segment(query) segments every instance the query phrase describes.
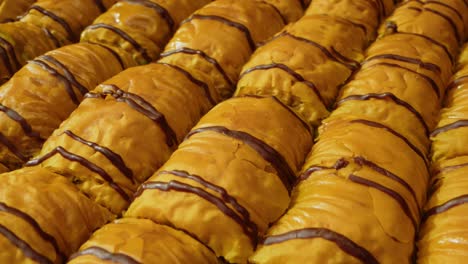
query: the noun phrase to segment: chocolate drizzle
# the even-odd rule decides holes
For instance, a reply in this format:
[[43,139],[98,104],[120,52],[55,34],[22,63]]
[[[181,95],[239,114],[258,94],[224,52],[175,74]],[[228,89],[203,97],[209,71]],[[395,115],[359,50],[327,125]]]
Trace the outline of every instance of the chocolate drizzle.
[[451,26],[453,30],[458,43],[461,43],[461,37],[457,26],[453,20],[452,19],[452,18],[442,13],[441,12],[430,8],[424,7],[424,10],[435,14],[441,17],[447,21]]
[[220,22],[231,27],[233,27],[239,30],[244,33],[245,36],[252,51],[254,51],[256,47],[256,45],[248,28],[244,25],[240,23],[232,21],[226,18],[220,16],[214,15],[210,15],[194,14],[188,18],[181,23],[181,25],[185,23],[191,22],[191,21],[196,19],[199,20],[212,20]]
[[88,90],[85,86],[78,82],[73,74],[65,65],[53,57],[48,55],[43,55],[38,58],[40,60],[46,61],[52,64],[57,68],[63,71],[65,77],[68,81],[70,83],[78,89],[82,95],[87,94]]
[[455,170],[466,167],[468,167],[468,163],[462,163],[464,164],[460,164],[451,166],[444,167],[439,170],[440,171],[436,171],[435,170],[434,175],[436,175],[442,172],[447,172]]
[[306,80],[303,76],[296,72],[292,69],[287,66],[287,65],[279,63],[272,63],[270,64],[258,65],[250,68],[246,70],[242,73],[241,74],[239,78],[241,79],[242,78],[246,75],[250,73],[255,71],[262,70],[279,69],[287,73],[291,76],[298,81],[303,83],[307,86],[312,89],[318,98],[322,103],[324,106],[328,106],[327,105],[319,91],[315,85],[315,84],[310,81]]
[[462,21],[464,21],[463,18],[462,14],[455,8],[445,3],[437,1],[429,0],[428,0],[424,3],[429,4],[433,4],[443,6],[449,9],[455,13],[460,19]]
[[434,137],[441,133],[447,132],[447,131],[460,128],[463,127],[468,127],[468,120],[459,120],[455,122],[438,128],[433,131],[430,135],[432,137]]
[[142,194],[144,190],[151,189],[156,189],[164,192],[168,192],[174,190],[180,192],[192,193],[202,198],[216,206],[219,210],[239,224],[242,228],[244,232],[251,240],[253,246],[255,247],[257,243],[257,231],[255,223],[251,222],[248,222],[237,214],[232,208],[225,204],[228,202],[215,196],[201,188],[192,186],[175,180],[170,180],[172,181],[166,182],[152,181],[146,182],[140,186],[139,191],[134,195],[137,197]]
[[343,235],[326,228],[305,228],[303,229],[295,230],[285,233],[279,235],[275,235],[267,237],[263,242],[264,245],[271,245],[280,243],[285,242],[289,240],[300,239],[321,238],[329,241],[334,243],[342,250],[346,253],[358,259],[364,263],[369,264],[379,264],[378,260],[368,251],[350,239]]
[[124,31],[114,26],[107,24],[101,23],[97,23],[89,26],[84,30],[94,30],[102,28],[105,29],[109,30],[120,36],[123,39],[131,44],[137,52],[139,52],[142,56],[148,63],[152,61],[151,57],[148,55],[147,50],[143,47],[134,39]]
[[124,91],[115,85],[111,84],[101,84],[101,87],[107,87],[103,92],[97,93],[91,92],[85,95],[85,98],[98,98],[103,99],[108,95],[113,97],[116,101],[125,103],[132,108],[152,120],[158,127],[162,129],[166,137],[166,144],[170,147],[177,145],[177,137],[175,133],[168,123],[164,115],[157,110],[152,104],[148,102],[143,98],[136,94]]
[[204,82],[200,80],[195,78],[192,74],[178,66],[167,63],[159,62],[155,63],[167,66],[176,70],[183,74],[183,75],[193,83],[203,89],[206,96],[209,101],[213,106],[216,105],[216,101],[212,98],[208,85]]
[[113,55],[120,65],[122,69],[122,70],[126,69],[126,66],[123,61],[119,54],[111,48],[103,44],[94,42],[86,42],[90,44],[99,46],[105,49],[110,53]]
[[431,216],[445,212],[454,207],[468,203],[468,195],[461,195],[446,202],[440,205],[431,208],[424,213],[422,222],[423,221],[427,220]]
[[332,46],[331,45],[331,50],[330,52],[327,48],[316,42],[308,39],[296,36],[286,31],[283,31],[275,36],[265,43],[260,44],[259,47],[265,45],[270,42],[275,40],[276,39],[284,36],[287,37],[300,41],[313,46],[321,50],[321,52],[325,55],[330,59],[341,64],[342,64],[348,68],[353,71],[360,67],[360,63],[354,60],[348,58],[341,54]]
[[464,75],[466,76],[462,76],[450,82],[446,90],[446,94],[453,89],[457,88],[460,85],[464,84],[468,84],[468,75]]
[[110,149],[106,147],[102,146],[90,141],[88,141],[78,136],[69,130],[64,130],[66,131],[62,132],[74,140],[90,147],[97,152],[98,152],[105,156],[121,173],[133,183],[135,183],[133,176],[133,171],[127,167],[124,161],[119,154],[115,153]]
[[55,148],[51,151],[41,157],[28,161],[24,166],[36,166],[42,163],[48,159],[58,154],[64,158],[68,160],[73,162],[77,162],[91,171],[101,176],[104,180],[108,182],[110,187],[116,191],[125,201],[130,202],[131,200],[128,194],[116,183],[114,181],[110,175],[102,168],[83,157],[65,150],[63,147],[60,146]]
[[[10,71],[11,74],[18,70],[21,66],[21,65],[18,60],[14,47],[11,43],[4,39],[5,38],[0,37],[0,44],[4,50],[5,52],[6,55],[7,53],[8,61],[7,59],[8,64],[6,64],[8,69],[11,70],[11,69],[14,71]],[[13,66],[10,63],[10,59],[12,60]]]
[[315,172],[323,170],[332,169],[339,170],[345,168],[349,165],[349,161],[345,160],[344,158],[340,158],[340,159],[336,161],[336,163],[332,166],[331,167],[323,166],[318,165],[309,167],[309,168],[302,173],[296,184],[302,181],[306,180]]
[[10,230],[6,227],[1,224],[0,225],[0,234],[4,236],[6,238],[14,245],[21,250],[24,256],[33,260],[41,264],[52,264],[54,263],[45,256],[36,251],[25,241],[20,238],[16,235]]
[[381,100],[389,99],[393,101],[395,103],[406,108],[409,111],[416,116],[416,117],[420,122],[423,126],[425,131],[426,136],[428,136],[430,132],[429,133],[429,128],[426,123],[424,119],[420,113],[408,103],[400,99],[392,93],[388,92],[384,92],[386,93],[370,93],[362,95],[351,95],[336,102],[336,106],[339,106],[344,103],[348,101],[355,100],[368,100],[372,99]]
[[214,66],[223,77],[226,82],[227,82],[229,86],[233,87],[234,85],[233,81],[230,78],[224,70],[217,60],[211,57],[201,50],[197,50],[186,47],[176,49],[167,51],[160,54],[161,59],[162,58],[170,56],[174,54],[181,53],[193,55],[198,55],[202,57],[205,60]]
[[99,9],[101,13],[104,13],[106,11],[106,7],[104,5],[102,0],[94,0],[94,1],[96,5]]
[[287,19],[285,18],[281,12],[275,5],[264,0],[260,0],[259,2],[261,2],[271,7],[280,17],[281,18],[284,25],[287,25],[288,23]]
[[16,147],[14,143],[7,138],[4,134],[0,132],[0,143],[4,145],[9,151],[22,161],[25,162],[28,160],[28,157],[27,157]]
[[50,18],[62,26],[67,33],[68,37],[68,40],[72,41],[70,42],[75,42],[75,37],[74,33],[72,29],[65,19],[62,18],[58,16],[52,12],[41,7],[37,5],[34,5],[30,7],[29,10],[35,10],[44,15]]
[[51,39],[54,44],[55,47],[58,48],[62,46],[60,42],[55,35],[52,34],[50,30],[46,28],[42,28],[48,38]]
[[55,238],[43,230],[34,218],[22,211],[18,209],[11,207],[6,204],[2,202],[0,202],[0,211],[3,212],[14,215],[15,216],[20,218],[29,224],[41,237],[43,239],[51,244],[54,248],[57,255],[62,261],[66,260],[66,256],[60,249]]
[[41,142],[45,141],[40,135],[38,132],[34,131],[33,130],[31,126],[27,121],[27,120],[14,110],[1,104],[0,105],[0,111],[5,113],[10,119],[18,123],[21,127],[24,132],[27,136],[35,139]]
[[209,127],[204,127],[193,130],[186,136],[186,140],[187,139],[196,134],[208,131],[219,133],[224,135],[241,141],[253,148],[254,150],[274,167],[278,175],[288,192],[290,192],[293,185],[296,180],[295,174],[289,165],[286,160],[280,153],[263,141],[243,131],[231,130],[225,127],[219,126],[211,126]]
[[168,26],[170,32],[173,32],[174,30],[175,23],[169,12],[165,8],[158,4],[152,1],[148,0],[124,0],[120,2],[124,2],[131,3],[142,5],[144,6],[152,9],[159,15],[164,19]]
[[65,89],[69,96],[72,101],[77,105],[80,103],[71,84],[67,78],[61,74],[56,70],[46,63],[40,60],[36,59],[28,62],[31,63],[38,65],[50,74],[58,79],[64,83]]
[[109,261],[113,263],[124,264],[139,264],[141,263],[126,254],[118,253],[114,253],[100,247],[92,246],[78,252],[72,255],[69,260],[70,261],[81,256],[87,255],[91,255],[96,257],[104,261]]
[[367,59],[361,63],[363,65],[373,60],[386,59],[405,62],[418,65],[420,67],[434,72],[440,74],[441,69],[438,65],[431,63],[423,62],[422,60],[408,57],[402,56],[395,54],[378,54],[380,55],[373,56]]
[[4,65],[8,72],[8,77],[6,77],[5,81],[7,81],[16,70],[14,69],[13,68],[11,64],[10,59],[7,52],[5,48],[0,45],[0,55]]
[[405,137],[391,128],[387,126],[380,123],[368,120],[360,119],[349,121],[352,123],[357,123],[376,128],[382,129],[390,133],[404,141],[425,163],[427,166],[427,158],[425,154],[415,146]]
[[402,66],[398,64],[389,63],[383,62],[379,62],[366,67],[369,68],[379,66],[384,66],[391,67],[400,68],[404,70],[415,74],[421,77],[428,82],[431,86],[431,87],[436,94],[439,99],[440,97],[440,92],[439,88],[437,84],[434,80],[427,76],[416,71],[410,69],[406,67]]
[[413,227],[417,230],[418,224],[411,212],[411,210],[408,205],[404,198],[398,193],[389,188],[386,187],[376,182],[352,174],[347,178],[351,181],[355,183],[373,188],[378,190],[386,194],[396,201],[400,206],[404,212],[407,217],[409,218],[412,223]]

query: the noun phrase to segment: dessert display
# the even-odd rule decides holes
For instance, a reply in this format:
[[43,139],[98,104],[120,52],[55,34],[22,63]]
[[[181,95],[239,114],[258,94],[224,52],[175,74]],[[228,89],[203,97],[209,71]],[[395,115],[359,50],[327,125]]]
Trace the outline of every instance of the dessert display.
[[17,16],[22,15],[31,5],[37,1],[38,0],[1,0],[0,3],[0,23],[10,22],[15,20]]
[[[454,9],[468,16],[468,6],[463,6],[463,1],[448,1],[438,5],[432,1],[408,1],[399,6],[394,13],[383,24],[396,26],[393,31],[382,31],[382,36],[369,48],[360,69],[342,89],[336,103],[336,108],[320,127],[317,141],[307,159],[293,193],[289,209],[269,230],[258,249],[250,259],[250,263],[324,263],[414,263],[416,256],[415,238],[419,229],[429,181],[429,133],[436,127],[438,110],[452,71],[452,58],[456,55],[455,33],[446,19],[457,15]],[[418,5],[418,11],[403,14],[413,3]],[[462,40],[465,24],[458,23],[458,33]],[[439,245],[446,243],[440,240]],[[429,27],[433,23],[438,26]]]
[[[41,0],[30,5],[26,13],[13,22],[0,24],[0,55],[2,63],[0,63],[0,84],[9,80],[13,75],[17,71],[30,60],[49,51],[78,41],[80,32],[87,26],[100,14],[113,4],[116,0],[62,0],[58,1],[52,0]],[[6,0],[3,4],[15,5],[15,8],[21,8],[21,2],[32,2],[19,0],[12,1]],[[10,4],[7,2],[15,2]]]
[[418,263],[464,263],[466,256],[466,229],[465,225],[467,205],[466,203],[468,191],[467,182],[467,152],[465,146],[468,139],[467,121],[468,117],[466,94],[468,90],[468,48],[466,44],[459,58],[458,70],[453,76],[451,81],[447,87],[447,94],[445,106],[441,111],[441,117],[436,129],[431,132],[432,148],[432,180],[428,200],[424,208],[422,223],[419,235],[418,248]]
[[[142,54],[140,49],[136,50],[126,49],[128,45],[141,47],[145,53],[151,54],[155,57],[173,34],[172,30],[168,30],[166,19],[179,23],[184,16],[188,17],[191,12],[211,1],[207,0],[192,1],[184,8],[174,8],[186,2],[181,0],[162,1],[172,9],[163,13],[155,12],[156,7],[166,10],[156,2],[134,1],[124,1],[117,4],[98,18],[83,34],[81,43],[67,46],[47,53],[32,60],[13,76],[10,81],[0,87],[0,102],[2,109],[0,115],[0,131],[1,135],[0,144],[0,163],[9,170],[18,168],[39,151],[43,143],[51,134],[70,114],[80,103],[86,93],[108,78],[129,67],[144,63],[139,60]],[[108,32],[122,38],[114,43],[101,38],[102,34],[106,37]],[[117,25],[104,23],[110,17],[122,23]],[[152,20],[153,30],[142,28],[147,22]],[[104,28],[104,33],[99,30],[90,30],[97,25]]]

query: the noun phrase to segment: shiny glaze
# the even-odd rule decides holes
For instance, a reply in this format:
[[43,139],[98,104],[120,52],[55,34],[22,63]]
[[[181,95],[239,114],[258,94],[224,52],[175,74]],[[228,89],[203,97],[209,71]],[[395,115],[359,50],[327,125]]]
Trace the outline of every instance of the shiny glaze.
[[296,230],[282,234],[267,237],[263,242],[264,245],[271,245],[285,242],[289,240],[299,239],[303,239],[320,238],[327,240],[334,243],[342,250],[346,253],[358,259],[364,263],[371,264],[379,264],[378,260],[369,252],[367,250],[343,235],[326,228],[306,228],[302,229]]
[[101,84],[101,87],[106,87],[110,89],[103,91],[105,92],[97,93],[91,92],[85,95],[85,98],[103,99],[108,96],[112,96],[116,101],[126,103],[130,107],[135,110],[144,115],[153,121],[164,133],[166,137],[166,144],[170,147],[175,147],[178,143],[177,137],[175,133],[168,123],[164,115],[160,112],[150,103],[143,98],[136,94],[124,91],[115,85],[111,84]]
[[109,261],[113,263],[124,264],[139,264],[141,263],[126,254],[118,253],[114,253],[100,247],[92,246],[78,252],[72,255],[69,260],[70,261],[81,256],[89,255],[94,256],[98,258],[103,261]]
[[163,18],[167,24],[169,29],[169,31],[173,32],[175,27],[175,23],[173,19],[167,9],[160,5],[155,2],[148,0],[121,0],[121,2],[125,2],[129,3],[138,4],[152,9]]
[[33,131],[32,127],[27,121],[27,120],[14,110],[8,107],[1,104],[0,105],[0,111],[5,113],[10,119],[18,123],[21,127],[24,132],[27,136],[35,139],[41,142],[42,142],[46,141],[41,137],[39,133],[35,131]]
[[76,38],[73,31],[70,26],[66,20],[58,16],[52,12],[43,8],[43,7],[36,5],[34,5],[29,8],[28,12],[31,10],[35,10],[44,15],[50,18],[62,26],[67,33],[68,37],[69,38],[67,39],[74,43]]
[[219,133],[224,135],[241,141],[248,145],[252,148],[261,156],[273,166],[286,189],[290,192],[293,185],[296,179],[294,172],[285,159],[280,153],[263,141],[243,131],[231,130],[225,127],[219,126],[213,126],[209,127],[204,127],[193,130],[185,137],[188,139],[194,135],[200,133],[207,132],[207,131]]
[[115,58],[118,62],[121,67],[122,70],[126,69],[126,67],[122,59],[118,53],[111,48],[103,44],[99,43],[91,42],[86,42],[90,44],[99,46],[105,49],[115,57]]
[[70,152],[64,149],[64,148],[60,146],[55,148],[51,151],[41,157],[28,161],[24,166],[36,166],[51,158],[57,154],[63,157],[63,158],[72,162],[77,162],[91,171],[101,176],[104,180],[108,182],[110,187],[116,191],[125,201],[130,202],[131,200],[128,194],[116,183],[114,181],[110,175],[102,168],[83,157]]

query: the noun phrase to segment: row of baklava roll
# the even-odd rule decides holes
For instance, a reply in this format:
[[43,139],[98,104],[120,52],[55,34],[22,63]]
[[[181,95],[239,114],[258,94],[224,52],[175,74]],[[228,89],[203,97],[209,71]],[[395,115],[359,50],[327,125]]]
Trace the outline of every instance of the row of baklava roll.
[[468,230],[466,226],[468,193],[468,152],[466,148],[468,144],[468,103],[467,99],[468,89],[468,45],[466,45],[460,57],[458,69],[447,88],[447,95],[444,109],[442,109],[439,122],[436,129],[431,132],[432,148],[432,178],[428,200],[423,212],[422,225],[419,235],[418,250],[418,263],[465,263],[468,252],[467,238]]
[[59,1],[51,0],[30,1],[20,0],[10,1],[8,0],[3,2],[7,9],[9,5],[14,5],[15,9],[27,7],[26,13],[11,22],[0,24],[0,67],[0,84],[5,83],[9,79],[24,65],[30,60],[49,51],[75,42],[79,39],[79,35],[84,28],[92,23],[97,16],[105,11],[117,1],[115,0],[63,0]]
[[380,37],[368,50],[360,69],[342,89],[336,103],[336,108],[320,127],[317,141],[307,159],[299,180],[295,185],[288,211],[269,229],[267,235],[260,241],[261,245],[250,259],[253,263],[414,263],[416,255],[415,239],[420,226],[421,212],[426,200],[426,191],[429,180],[429,132],[435,127],[441,100],[452,73],[452,58],[456,58],[460,40],[465,38],[465,31],[468,25],[468,7],[464,1],[429,1],[407,1],[401,4],[383,24]]
[[51,51],[32,60],[0,88],[0,161],[4,171],[18,168],[39,151],[43,143],[60,124],[78,106],[86,93],[100,83],[128,67],[148,63],[157,59],[161,50],[173,34],[176,26],[198,8],[210,2],[210,0],[200,0],[196,1],[180,0],[163,1],[159,0],[145,1],[126,0],[120,1],[99,17],[82,34],[81,43],[70,45]]
[[[242,70],[236,93],[239,97],[220,103],[201,119],[185,138],[165,164],[154,166],[158,171],[140,186],[124,218],[107,225],[100,229],[82,246],[80,251],[72,256],[70,263],[104,263],[108,261],[131,263],[216,263],[220,260],[232,263],[246,263],[270,224],[280,217],[287,208],[290,201],[290,193],[298,172],[312,144],[313,137],[310,127],[318,123],[326,114],[319,111],[331,103],[339,88],[358,66],[363,57],[364,49],[375,34],[380,19],[393,9],[393,1],[385,1],[385,11],[381,11],[368,1],[337,1],[332,3],[325,1],[313,1],[307,12],[313,13],[286,27],[273,38],[259,47]],[[187,115],[174,108],[185,102],[175,103],[166,89],[157,106],[171,126],[187,121],[170,119]],[[64,131],[74,124],[65,122],[51,142],[51,147],[46,146],[49,152],[55,147],[64,145]],[[148,144],[160,152],[167,137],[158,137],[161,141]],[[51,167],[64,160],[60,158],[43,165]],[[319,91],[327,101],[323,102],[317,101]],[[104,113],[86,114],[84,110],[79,115],[96,116]],[[81,120],[75,116],[77,110],[69,120]],[[297,106],[296,102],[306,102],[303,107]],[[115,151],[120,143],[113,143],[112,147]],[[131,161],[129,152],[123,159]],[[148,136],[142,135],[141,140],[148,140]],[[185,112],[192,108],[186,105]],[[175,111],[164,111],[166,107]],[[152,156],[153,160],[162,154]],[[346,14],[339,10],[349,10]],[[105,83],[113,84],[112,79]]]
[[[265,41],[282,28],[288,20],[288,14],[303,13],[300,1],[292,0],[281,9],[285,1],[280,1],[278,6],[265,1],[249,0],[219,0],[205,6],[183,22],[162,54],[162,59],[156,63],[129,69],[108,80],[86,95],[84,100],[72,114],[46,142],[39,155],[27,163],[28,167],[1,175],[3,179],[0,184],[0,262],[17,263],[63,263],[94,230],[122,213],[128,206],[137,187],[157,170],[167,159],[192,126],[215,104],[232,93],[241,68],[255,48],[256,44]],[[170,235],[176,241],[188,241],[184,249],[195,254],[181,257],[183,262],[189,263],[196,254],[211,253],[203,246],[184,234]],[[134,240],[129,246],[144,250],[143,245]],[[104,260],[108,258],[105,251],[98,253]],[[118,261],[133,263],[128,258],[122,257]],[[150,258],[158,252],[146,255],[141,251],[142,256]],[[141,227],[145,235],[152,236]]]

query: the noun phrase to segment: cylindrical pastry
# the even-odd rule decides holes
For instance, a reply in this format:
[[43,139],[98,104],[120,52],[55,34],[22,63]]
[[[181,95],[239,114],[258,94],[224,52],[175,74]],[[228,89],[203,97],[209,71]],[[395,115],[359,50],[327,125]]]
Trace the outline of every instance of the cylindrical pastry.
[[92,25],[86,28],[83,32],[81,37],[81,41],[95,42],[109,45],[118,49],[122,49],[132,54],[138,64],[146,64],[157,59],[165,45],[182,20],[186,18],[194,11],[211,1],[212,0],[180,0],[176,1],[146,0],[125,0],[117,3],[105,13],[97,18]]
[[150,220],[126,218],[118,220],[99,229],[80,249],[80,251],[72,255],[68,263],[73,264],[95,264],[111,262],[135,264],[137,263],[154,264],[186,263],[197,264],[217,264],[218,262],[215,254],[208,248],[186,233],[163,225],[156,224]]
[[87,92],[106,79],[119,72],[128,65],[133,65],[130,57],[122,58],[103,46],[92,44],[81,43],[64,47],[47,53],[31,61],[8,82],[0,88],[1,145],[0,149],[1,163],[10,169],[14,169],[20,166],[36,153],[41,147],[43,142],[76,107]]
[[64,178],[47,170],[38,168],[31,169],[27,168],[1,175],[0,187],[0,263],[63,263],[71,253],[75,251],[89,236],[95,229],[112,220],[113,216],[110,212],[94,203],[84,195],[80,193],[76,187]]
[[0,23],[9,22],[15,20],[17,16],[22,15],[31,5],[37,1],[38,0],[1,0],[0,3]]
[[[292,194],[292,202],[287,213],[274,224],[263,239],[259,248],[249,260],[253,263],[298,263],[302,262],[319,263],[414,263],[416,254],[415,239],[420,223],[421,211],[426,199],[426,189],[429,181],[428,160],[427,156],[429,148],[428,133],[435,125],[437,114],[452,68],[450,57],[452,53],[447,53],[445,48],[430,38],[441,30],[450,32],[450,25],[440,27],[427,28],[419,34],[398,33],[380,38],[368,50],[360,69],[343,88],[337,103],[337,107],[320,127],[317,142],[307,160],[298,183]],[[403,23],[408,28],[423,27],[432,16]],[[434,9],[438,12],[448,8],[435,5]],[[406,8],[405,4],[398,8],[395,14]],[[395,23],[400,25],[400,17],[394,17]],[[454,4],[451,8],[459,7]]]
[[466,148],[468,140],[468,60],[468,45],[460,57],[459,70],[453,77],[447,89],[446,107],[441,111],[441,115],[438,127],[431,133],[432,147],[433,173],[432,185],[429,190],[430,197],[425,207],[423,223],[419,236],[418,247],[418,263],[464,263],[466,259],[466,252],[468,252],[466,222],[468,194],[468,152]]
[[312,138],[307,125],[286,106],[274,98],[243,97],[229,100],[218,105],[200,120],[164,166],[141,186],[134,201],[126,213],[126,217],[145,218],[187,231],[214,250],[217,255],[232,263],[244,263],[255,247],[258,235],[264,233],[270,223],[274,221],[284,212],[289,202],[289,191],[295,179],[295,173],[299,168],[312,143]]

